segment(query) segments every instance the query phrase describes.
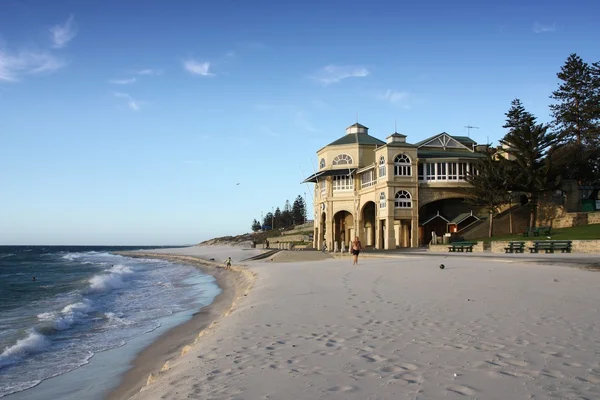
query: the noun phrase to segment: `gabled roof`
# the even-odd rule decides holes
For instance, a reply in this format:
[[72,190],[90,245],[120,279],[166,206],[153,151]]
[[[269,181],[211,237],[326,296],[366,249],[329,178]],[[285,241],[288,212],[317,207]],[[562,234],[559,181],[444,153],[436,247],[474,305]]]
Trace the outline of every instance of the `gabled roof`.
[[420,225],[425,225],[437,218],[441,218],[443,220],[447,223],[448,223],[448,219],[439,214],[439,210],[436,215],[430,217],[423,222],[420,222]]
[[469,213],[464,213],[460,214],[447,223],[450,224],[455,224],[457,225],[463,222],[469,218],[474,218],[478,220],[480,219],[471,212]]
[[461,149],[465,150],[473,151],[473,146],[476,142],[467,137],[461,136],[454,137],[445,132],[441,133],[417,143],[416,142],[416,146],[420,148],[424,147],[429,148],[454,149]]
[[378,145],[378,146],[387,144],[385,142],[378,139],[365,133],[357,133],[353,134],[346,134],[333,142],[332,142],[325,147],[330,146],[353,144],[366,145]]

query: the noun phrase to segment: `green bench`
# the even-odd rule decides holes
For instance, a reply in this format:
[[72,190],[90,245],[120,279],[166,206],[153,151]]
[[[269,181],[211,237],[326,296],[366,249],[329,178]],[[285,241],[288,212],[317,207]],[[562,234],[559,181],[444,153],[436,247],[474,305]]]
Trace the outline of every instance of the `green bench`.
[[548,240],[544,241],[535,241],[533,247],[529,247],[530,253],[538,253],[543,250],[547,253],[554,253],[555,250],[559,250],[563,253],[570,253],[572,248],[572,241],[562,240]]
[[532,228],[528,227],[526,228],[524,233],[523,234],[524,237],[533,236],[538,236],[543,235],[547,236],[551,235],[551,226],[543,226],[539,227],[536,227]]
[[464,241],[460,242],[456,242],[452,243],[451,244],[448,248],[450,252],[472,252],[473,250],[473,246],[478,243],[477,242],[473,242]]
[[509,245],[506,247],[504,247],[505,251],[505,253],[524,253],[525,246],[525,242],[509,242]]

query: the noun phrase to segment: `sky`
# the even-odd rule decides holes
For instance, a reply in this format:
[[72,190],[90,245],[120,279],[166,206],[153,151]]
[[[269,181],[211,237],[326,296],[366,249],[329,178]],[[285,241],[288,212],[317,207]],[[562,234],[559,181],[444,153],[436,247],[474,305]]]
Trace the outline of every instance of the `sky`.
[[250,232],[252,221],[301,195],[312,212],[313,185],[300,183],[317,169],[316,151],[345,134],[345,128],[359,120],[373,136],[383,140],[397,129],[411,144],[442,132],[464,136],[469,133],[479,143],[495,143],[505,135],[503,124],[512,99],[517,98],[542,122],[549,122],[550,93],[558,87],[557,72],[571,53],[576,53],[589,63],[600,61],[598,0],[548,1],[419,1],[244,1],[238,0],[174,2],[151,0],[140,2],[77,0],[0,0],[0,244],[43,244],[168,245],[193,244],[213,237]]

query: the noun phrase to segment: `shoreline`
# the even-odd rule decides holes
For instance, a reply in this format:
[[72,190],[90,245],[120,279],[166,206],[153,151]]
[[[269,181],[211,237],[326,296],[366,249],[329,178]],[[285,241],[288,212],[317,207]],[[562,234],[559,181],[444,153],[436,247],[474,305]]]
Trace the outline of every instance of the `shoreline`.
[[208,261],[196,256],[175,255],[145,252],[114,252],[120,255],[133,258],[143,258],[162,259],[182,264],[192,265],[199,269],[203,272],[214,277],[221,291],[211,303],[194,314],[190,320],[169,330],[136,355],[131,363],[132,368],[123,374],[118,385],[110,390],[105,398],[109,400],[128,399],[138,393],[146,386],[155,381],[162,372],[169,370],[171,361],[185,354],[197,343],[199,338],[206,334],[219,323],[222,318],[226,316],[235,305],[237,300],[249,291],[255,280],[255,274],[246,269],[233,266],[230,271],[222,268],[219,263]]

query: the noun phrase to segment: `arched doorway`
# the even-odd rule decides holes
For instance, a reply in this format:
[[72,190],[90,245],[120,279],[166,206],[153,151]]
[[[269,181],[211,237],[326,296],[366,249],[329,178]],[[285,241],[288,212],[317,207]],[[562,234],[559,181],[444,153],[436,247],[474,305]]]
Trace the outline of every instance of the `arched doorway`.
[[362,227],[359,227],[360,231],[359,236],[364,246],[375,247],[375,235],[376,231],[375,218],[375,211],[376,213],[375,203],[371,201],[367,201],[362,208],[361,215]]
[[334,215],[333,222],[333,238],[334,242],[338,244],[341,248],[341,243],[345,243],[345,246],[348,246],[348,244],[351,240],[354,228],[354,220],[353,215],[349,212],[344,210],[338,212]]

